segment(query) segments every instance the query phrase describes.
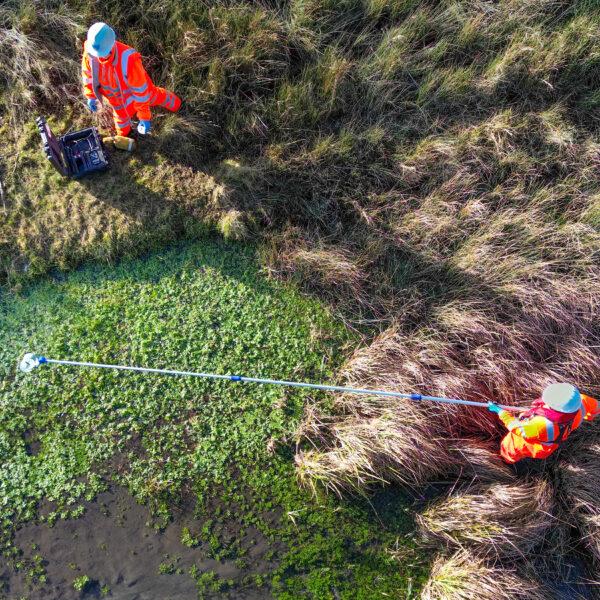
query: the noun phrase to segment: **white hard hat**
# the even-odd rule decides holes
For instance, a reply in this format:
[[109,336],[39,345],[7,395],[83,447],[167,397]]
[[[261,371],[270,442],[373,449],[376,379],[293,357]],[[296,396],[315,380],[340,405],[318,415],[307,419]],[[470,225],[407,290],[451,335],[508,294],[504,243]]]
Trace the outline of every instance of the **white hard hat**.
[[550,408],[559,412],[568,413],[576,412],[581,406],[581,395],[578,389],[573,385],[565,383],[556,383],[546,387],[542,395],[543,402]]
[[114,46],[116,39],[116,35],[113,29],[105,23],[101,22],[95,23],[89,28],[87,36],[87,49],[88,53],[95,57],[102,58],[109,56]]

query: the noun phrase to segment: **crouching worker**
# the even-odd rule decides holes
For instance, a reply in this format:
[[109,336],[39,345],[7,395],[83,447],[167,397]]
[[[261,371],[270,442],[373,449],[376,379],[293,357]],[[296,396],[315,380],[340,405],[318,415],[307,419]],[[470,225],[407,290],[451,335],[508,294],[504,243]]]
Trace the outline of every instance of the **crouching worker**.
[[577,388],[567,383],[551,384],[544,390],[542,398],[535,401],[530,409],[517,416],[493,403],[488,403],[489,410],[497,414],[509,431],[501,442],[501,455],[505,462],[512,464],[525,458],[544,459],[552,455],[576,428],[585,420],[592,421],[600,412],[600,402],[579,392]]
[[84,47],[82,62],[82,72],[83,88],[89,110],[96,113],[103,96],[112,107],[115,126],[118,135],[126,136],[130,133],[132,125],[131,119],[136,115],[139,120],[137,131],[143,135],[150,132],[152,117],[150,107],[161,106],[172,112],[178,112],[182,102],[174,93],[155,86],[143,67],[140,54],[134,49],[116,40],[115,32],[106,23],[96,23],[90,27]]

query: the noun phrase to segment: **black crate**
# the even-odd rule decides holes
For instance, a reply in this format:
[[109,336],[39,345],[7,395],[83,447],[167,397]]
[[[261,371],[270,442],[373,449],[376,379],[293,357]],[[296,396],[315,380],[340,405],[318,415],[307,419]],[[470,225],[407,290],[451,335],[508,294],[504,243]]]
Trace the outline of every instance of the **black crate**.
[[44,118],[40,117],[36,121],[42,140],[44,152],[55,168],[64,176],[76,178],[82,177],[91,173],[106,170],[109,165],[104,147],[97,128],[93,127],[70,133],[58,138],[54,135]]

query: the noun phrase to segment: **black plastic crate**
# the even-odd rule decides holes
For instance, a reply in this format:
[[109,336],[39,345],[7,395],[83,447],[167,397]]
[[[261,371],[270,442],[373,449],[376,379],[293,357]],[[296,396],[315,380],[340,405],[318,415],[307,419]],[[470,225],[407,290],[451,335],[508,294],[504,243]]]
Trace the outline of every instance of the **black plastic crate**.
[[57,138],[53,133],[43,117],[36,119],[36,123],[41,135],[44,153],[56,169],[64,176],[76,178],[82,177],[91,173],[106,170],[109,165],[106,152],[103,145],[97,128],[93,127],[70,133]]

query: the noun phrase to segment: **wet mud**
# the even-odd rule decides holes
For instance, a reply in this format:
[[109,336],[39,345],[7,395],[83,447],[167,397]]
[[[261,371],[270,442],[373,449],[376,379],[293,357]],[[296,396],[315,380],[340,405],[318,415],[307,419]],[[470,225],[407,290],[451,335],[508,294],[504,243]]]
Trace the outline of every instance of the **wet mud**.
[[[253,585],[254,578],[272,571],[274,564],[271,559],[273,546],[260,532],[252,528],[242,531],[234,521],[223,524],[219,536],[238,540],[243,560],[211,558],[210,546],[200,538],[196,547],[187,547],[181,541],[183,528],[187,527],[192,535],[201,531],[204,518],[196,518],[192,502],[174,511],[172,521],[161,532],[152,527],[150,511],[139,504],[121,487],[99,494],[94,501],[86,503],[84,514],[78,519],[58,520],[52,527],[46,523],[27,524],[16,532],[15,543],[22,553],[18,560],[21,564],[19,570],[0,558],[0,598],[38,600],[77,600],[107,597],[116,600],[189,600],[199,598],[235,598],[241,600],[257,600],[271,597],[267,589]],[[46,580],[42,583],[32,582],[27,566],[35,564],[35,556],[40,557]],[[195,566],[195,577],[207,576],[208,582],[220,581],[224,587],[218,590],[203,585],[200,597],[196,581],[189,572]],[[76,590],[73,582],[84,576],[90,578],[82,590]]]

